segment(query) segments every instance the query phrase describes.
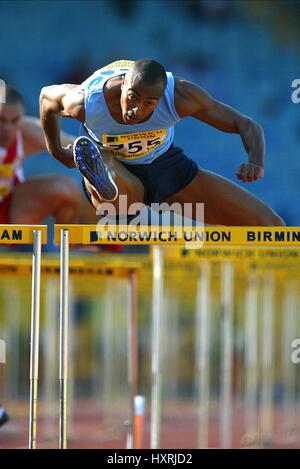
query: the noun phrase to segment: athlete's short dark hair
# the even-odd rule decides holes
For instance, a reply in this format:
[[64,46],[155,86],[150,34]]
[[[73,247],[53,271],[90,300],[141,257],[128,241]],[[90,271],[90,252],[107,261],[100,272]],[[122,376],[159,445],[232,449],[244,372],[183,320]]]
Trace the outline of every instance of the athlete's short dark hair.
[[7,85],[6,83],[5,90],[5,103],[9,104],[13,104],[20,103],[23,107],[24,105],[24,100],[22,96],[19,91],[18,91],[13,87],[11,85]]
[[145,58],[146,59],[140,59],[135,61],[131,68],[131,71],[140,74],[142,81],[146,84],[151,86],[162,85],[165,89],[167,82],[167,77],[166,72],[163,66],[158,62],[154,60]]

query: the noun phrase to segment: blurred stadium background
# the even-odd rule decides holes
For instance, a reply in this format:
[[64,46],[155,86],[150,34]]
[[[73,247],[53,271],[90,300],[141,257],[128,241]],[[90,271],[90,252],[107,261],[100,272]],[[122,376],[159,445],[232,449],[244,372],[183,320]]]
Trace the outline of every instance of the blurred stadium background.
[[[38,96],[43,86],[55,83],[80,83],[96,69],[119,58],[137,59],[143,57],[153,57],[175,74],[196,82],[218,99],[249,115],[260,123],[265,130],[267,147],[266,173],[264,179],[246,187],[272,206],[290,225],[300,226],[299,145],[300,141],[299,106],[291,101],[291,82],[299,77],[299,37],[300,3],[288,1],[166,0],[53,1],[0,1],[1,29],[0,77],[20,90],[24,97],[28,114],[38,115]],[[300,446],[296,415],[299,410],[299,379],[297,367],[290,362],[289,345],[293,337],[299,337],[299,320],[296,314],[299,303],[299,273],[283,260],[280,265],[268,267],[267,271],[273,275],[274,300],[272,374],[267,384],[271,390],[272,409],[271,436],[268,410],[262,404],[263,379],[267,370],[260,360],[264,339],[260,315],[254,325],[247,312],[251,283],[247,267],[235,269],[236,284],[233,325],[234,347],[233,376],[234,414],[231,446],[238,447],[245,445],[261,447],[270,443],[275,447]],[[126,374],[126,318],[123,313],[127,289],[116,281],[80,281],[73,284],[72,323],[74,327],[72,356],[74,384],[70,427],[71,447],[124,447],[126,443],[126,427],[122,424],[128,417],[128,386]],[[197,361],[195,354],[196,287],[198,276],[198,264],[186,262],[184,266],[166,265],[166,315],[164,321],[162,447],[193,448],[200,445]],[[27,439],[29,353],[28,348],[30,307],[28,279],[20,278],[18,282],[3,273],[1,280],[0,336],[7,341],[9,362],[6,366],[3,397],[12,421],[0,430],[0,447],[25,447]],[[203,167],[221,174],[236,182],[235,171],[246,156],[238,136],[227,135],[189,118],[176,125],[175,142]],[[53,300],[57,312],[57,285],[47,288],[43,282],[41,382],[40,428],[43,448],[57,444],[57,407],[54,403],[57,390],[49,380],[57,375],[54,350],[56,325],[47,314],[46,302]],[[222,337],[223,305],[221,299],[221,266],[212,265],[211,310],[209,447],[222,446],[221,404]],[[139,282],[139,316],[140,392],[146,395],[148,405],[144,444],[149,447],[151,299],[151,267],[144,257],[142,275]],[[67,173],[80,184],[80,175],[74,170],[66,169],[47,154],[40,154],[25,161],[26,177],[55,173]],[[257,273],[256,312],[263,313],[265,269]],[[61,127],[77,135],[77,122],[64,119]],[[287,286],[294,279],[292,294]],[[44,372],[48,368],[50,379]]]
[[[38,115],[38,96],[42,86],[55,83],[80,83],[96,69],[119,58],[137,59],[143,57],[155,58],[176,75],[195,81],[218,99],[238,109],[260,122],[265,131],[267,147],[266,174],[264,179],[247,187],[278,211],[289,225],[300,225],[300,187],[298,183],[300,162],[298,157],[299,137],[299,107],[291,101],[291,82],[299,76],[299,37],[300,3],[291,1],[259,1],[201,0],[168,1],[152,0],[128,0],[86,1],[0,1],[1,41],[0,76],[24,93],[28,113]],[[219,173],[236,181],[235,172],[239,164],[246,159],[239,137],[225,134],[187,117],[176,127],[175,140],[200,166]],[[77,177],[76,171],[67,170],[44,154],[28,160],[26,167],[28,176],[58,171]],[[78,126],[73,122],[65,120],[62,126],[76,134]]]

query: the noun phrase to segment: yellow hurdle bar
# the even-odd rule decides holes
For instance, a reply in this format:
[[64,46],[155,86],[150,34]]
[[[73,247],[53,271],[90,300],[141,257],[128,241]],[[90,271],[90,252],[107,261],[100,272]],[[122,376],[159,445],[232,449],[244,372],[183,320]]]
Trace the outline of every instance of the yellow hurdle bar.
[[34,240],[33,231],[41,231],[41,244],[47,244],[47,225],[8,225],[0,224],[0,244],[33,244]]
[[[99,257],[94,258],[93,256],[86,257],[83,256],[79,257],[72,257],[69,262],[69,270],[70,276],[79,277],[101,277],[128,278],[133,271],[138,271],[141,267],[141,263],[133,261],[120,259],[120,257],[107,259],[103,258],[99,264]],[[10,253],[0,253],[0,274],[15,276],[27,276],[31,274],[32,270],[32,260],[30,256],[18,253],[17,257]],[[58,258],[48,257],[44,255],[41,261],[41,274],[44,276],[58,276],[60,273],[60,266]]]
[[246,263],[255,262],[263,264],[269,263],[274,264],[278,264],[284,266],[294,264],[298,266],[300,262],[300,249],[297,247],[260,247],[256,246],[252,247],[244,246],[241,247],[237,246],[226,246],[204,247],[200,249],[192,249],[188,247],[171,247],[173,246],[165,248],[165,258],[169,260],[179,261],[186,260],[191,261],[204,260],[216,262],[225,262],[225,261]]
[[55,225],[55,241],[58,245],[60,241],[60,230],[65,229],[69,231],[69,244],[128,244],[132,245],[147,244],[171,244],[202,246],[280,246],[300,246],[300,227],[222,227],[218,226],[192,227],[166,227],[160,226],[110,225]]

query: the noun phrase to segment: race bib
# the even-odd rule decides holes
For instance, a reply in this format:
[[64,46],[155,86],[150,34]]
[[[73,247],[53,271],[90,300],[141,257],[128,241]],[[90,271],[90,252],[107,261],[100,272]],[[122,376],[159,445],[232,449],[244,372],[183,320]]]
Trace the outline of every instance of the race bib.
[[14,168],[13,164],[0,164],[0,199],[4,199],[5,197],[9,195],[13,188],[13,180]]
[[111,135],[107,134],[102,134],[102,143],[115,157],[129,160],[141,158],[149,153],[157,147],[161,146],[165,142],[167,131],[167,129],[158,129],[158,130],[138,132],[126,134]]

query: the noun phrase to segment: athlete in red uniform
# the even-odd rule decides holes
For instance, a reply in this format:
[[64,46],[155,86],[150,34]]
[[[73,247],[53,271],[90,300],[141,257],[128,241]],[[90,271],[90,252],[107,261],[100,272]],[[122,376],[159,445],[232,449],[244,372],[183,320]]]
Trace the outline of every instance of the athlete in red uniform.
[[[73,223],[77,222],[83,199],[80,190],[72,179],[63,175],[57,175],[35,178],[24,181],[23,169],[22,165],[25,158],[38,152],[46,150],[45,140],[39,119],[32,117],[24,116],[24,108],[22,96],[12,87],[6,85],[6,102],[0,105],[0,223],[40,224],[47,216],[52,215],[57,223]],[[73,143],[74,138],[61,132],[61,138],[66,146]]]
[[[76,184],[71,178],[61,175],[55,175],[24,180],[23,167],[24,158],[42,151],[46,151],[44,136],[39,119],[24,115],[23,99],[19,92],[10,86],[6,86],[6,102],[0,105],[0,224],[37,224],[42,223],[47,216],[52,215],[57,223],[74,223],[80,221],[87,223],[93,223],[92,219],[96,220],[95,212],[82,195],[80,190]],[[9,419],[4,407],[0,403],[0,427],[6,423]],[[74,138],[61,132],[60,136],[65,146],[72,145]]]

